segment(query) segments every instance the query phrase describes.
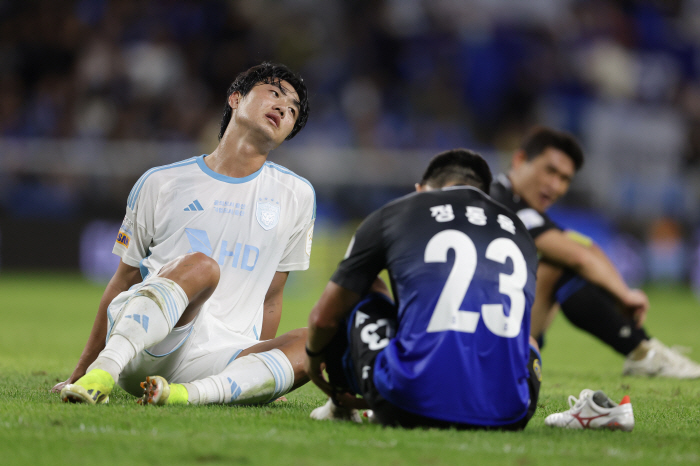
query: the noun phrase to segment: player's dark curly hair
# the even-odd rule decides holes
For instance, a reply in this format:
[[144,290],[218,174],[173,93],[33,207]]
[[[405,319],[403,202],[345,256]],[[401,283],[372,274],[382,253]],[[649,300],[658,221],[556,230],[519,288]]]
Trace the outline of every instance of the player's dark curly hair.
[[423,186],[428,185],[437,188],[443,187],[449,184],[456,185],[468,185],[476,187],[488,194],[492,180],[492,175],[489,166],[482,156],[477,153],[470,150],[458,148],[443,152],[436,155],[432,158],[419,184]]
[[309,108],[307,88],[302,78],[284,65],[267,62],[263,62],[239,74],[228,89],[226,101],[218,138],[221,140],[230,121],[232,114],[232,109],[228,103],[228,98],[235,92],[240,92],[241,96],[247,95],[255,85],[263,83],[275,85],[280,88],[281,92],[285,92],[280,83],[284,80],[290,83],[299,96],[299,112],[294,127],[285,140],[292,139],[305,125],[308,119]]
[[574,136],[569,133],[564,131],[560,131],[544,126],[535,126],[528,132],[523,141],[520,148],[524,151],[530,160],[540,155],[549,147],[559,150],[567,155],[574,163],[576,171],[580,170],[584,162],[584,157],[583,152],[579,143]]

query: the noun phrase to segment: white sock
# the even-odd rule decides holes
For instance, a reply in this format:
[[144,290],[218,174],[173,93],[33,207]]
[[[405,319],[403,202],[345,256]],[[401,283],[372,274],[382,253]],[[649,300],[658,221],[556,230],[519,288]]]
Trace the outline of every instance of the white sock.
[[235,360],[224,369],[220,374],[186,384],[191,404],[209,404],[213,403],[240,404],[254,404],[270,402],[274,400],[291,390],[294,382],[294,373],[292,365],[283,352],[277,348],[263,353],[252,354]]
[[122,370],[139,352],[160,342],[168,335],[181,316],[189,302],[186,294],[178,284],[168,278],[156,277],[143,286],[126,302],[118,320],[113,328],[105,348],[87,371],[97,368],[107,371],[116,382]]

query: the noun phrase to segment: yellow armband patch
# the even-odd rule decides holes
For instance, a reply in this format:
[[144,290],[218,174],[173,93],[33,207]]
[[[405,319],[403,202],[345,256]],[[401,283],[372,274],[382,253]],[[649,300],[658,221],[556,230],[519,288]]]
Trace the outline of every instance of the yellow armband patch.
[[582,245],[589,247],[593,244],[593,240],[589,237],[582,234],[573,230],[567,230],[565,233],[569,238]]
[[121,231],[120,231],[117,238],[116,243],[117,243],[121,244],[127,248],[129,247],[130,237],[125,233]]

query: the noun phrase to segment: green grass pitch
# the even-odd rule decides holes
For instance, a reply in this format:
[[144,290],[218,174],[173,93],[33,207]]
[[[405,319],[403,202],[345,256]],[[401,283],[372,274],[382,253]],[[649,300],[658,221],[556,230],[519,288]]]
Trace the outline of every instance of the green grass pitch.
[[[385,429],[377,426],[311,421],[308,412],[325,401],[320,391],[308,385],[288,395],[288,400],[261,407],[141,407],[119,388],[112,394],[110,405],[96,407],[62,404],[49,387],[68,376],[86,340],[103,287],[71,274],[2,273],[0,279],[0,464],[106,464],[346,465],[411,465],[496,464],[500,465],[595,464],[700,464],[700,380],[686,381],[621,377],[622,358],[596,341],[573,328],[562,316],[557,318],[543,350],[543,381],[538,411],[525,431],[516,433]],[[631,395],[637,425],[632,433],[596,431],[562,431],[544,426],[544,416],[568,408],[567,395],[579,393],[582,388],[602,389],[617,401],[625,394]],[[700,359],[700,304],[686,288],[653,288],[648,290],[652,304],[647,329],[665,343],[695,347],[694,359]],[[312,270],[290,277],[280,332],[305,325],[309,310],[323,287],[337,258],[330,261],[312,262]],[[322,256],[331,242],[315,244],[315,254]]]

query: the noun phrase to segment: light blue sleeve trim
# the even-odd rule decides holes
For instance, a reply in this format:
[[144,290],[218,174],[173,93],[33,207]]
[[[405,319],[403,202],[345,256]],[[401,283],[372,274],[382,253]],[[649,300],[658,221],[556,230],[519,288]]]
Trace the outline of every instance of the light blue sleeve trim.
[[254,335],[257,341],[258,339],[259,341],[259,336],[256,329],[256,328],[254,324],[253,329]]
[[201,170],[206,174],[213,178],[227,183],[236,184],[240,184],[245,183],[254,179],[261,173],[265,165],[264,163],[260,168],[260,169],[248,176],[240,178],[231,177],[220,174],[214,171],[208,167],[204,161],[204,157],[208,155],[206,154],[203,155],[198,157],[197,156],[196,161]]
[[274,168],[283,173],[288,174],[299,179],[308,184],[312,191],[314,200],[313,207],[312,220],[316,218],[316,198],[315,191],[311,183],[306,179],[298,175],[285,167],[284,167],[273,162],[268,161],[264,163],[272,168]]
[[196,162],[197,157],[192,157],[192,158],[166,165],[152,168],[144,173],[136,182],[129,195],[127,202],[127,206],[132,210],[133,210],[141,190],[147,179],[150,175],[158,171],[173,168],[175,168],[192,164]]

